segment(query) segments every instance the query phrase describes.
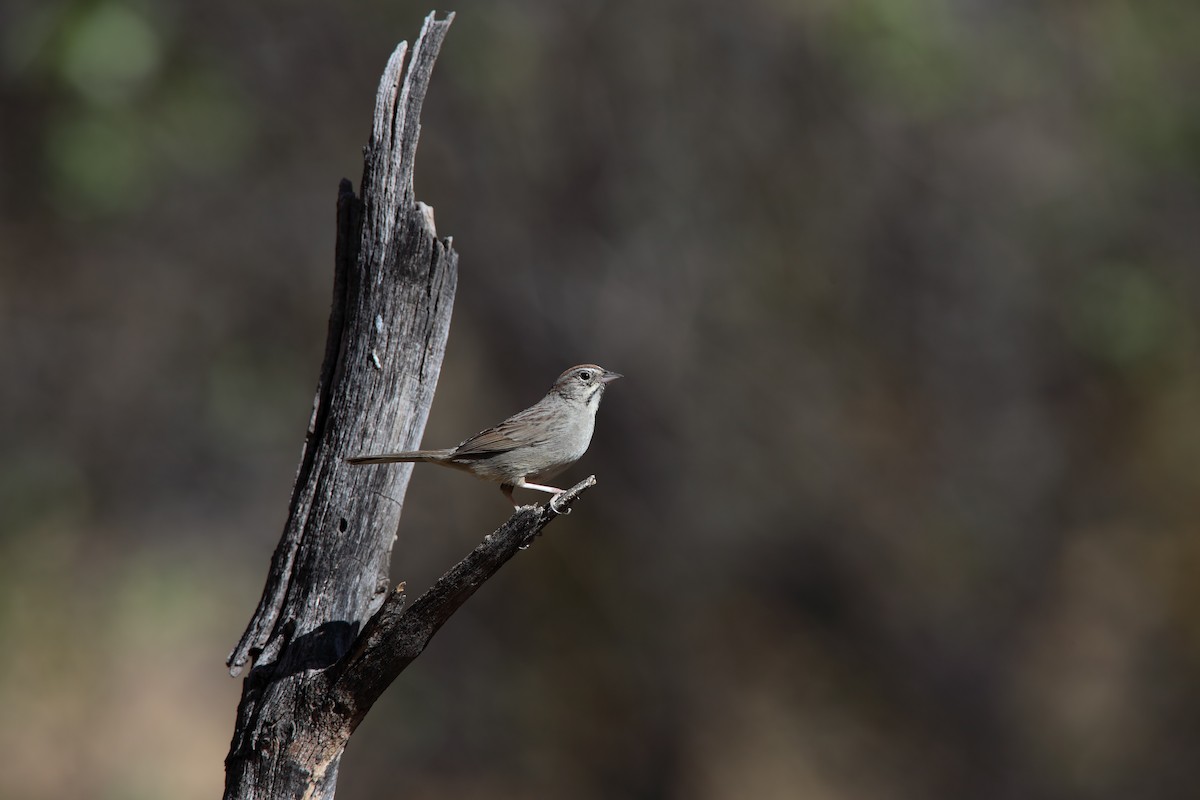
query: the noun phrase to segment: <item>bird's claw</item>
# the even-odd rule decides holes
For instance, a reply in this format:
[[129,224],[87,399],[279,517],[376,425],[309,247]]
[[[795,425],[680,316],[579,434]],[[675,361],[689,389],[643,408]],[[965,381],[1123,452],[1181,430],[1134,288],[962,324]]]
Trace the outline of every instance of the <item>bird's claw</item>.
[[572,509],[570,507],[560,508],[558,504],[559,500],[564,493],[560,493],[555,495],[550,499],[549,504],[550,509],[556,514],[561,515],[565,515],[570,514]]

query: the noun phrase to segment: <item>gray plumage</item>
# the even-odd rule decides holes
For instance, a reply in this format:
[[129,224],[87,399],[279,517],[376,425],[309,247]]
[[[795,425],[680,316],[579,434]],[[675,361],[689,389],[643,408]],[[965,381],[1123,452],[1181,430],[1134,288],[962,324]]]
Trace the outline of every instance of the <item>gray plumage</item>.
[[622,376],[592,363],[572,367],[561,374],[549,392],[536,404],[469,438],[453,448],[354,456],[346,460],[352,464],[378,464],[402,462],[427,462],[464,470],[482,479],[499,483],[504,494],[511,502],[513,488],[527,488],[554,493],[561,492],[557,488],[529,482],[554,477],[581,458],[590,444],[598,408],[607,384]]

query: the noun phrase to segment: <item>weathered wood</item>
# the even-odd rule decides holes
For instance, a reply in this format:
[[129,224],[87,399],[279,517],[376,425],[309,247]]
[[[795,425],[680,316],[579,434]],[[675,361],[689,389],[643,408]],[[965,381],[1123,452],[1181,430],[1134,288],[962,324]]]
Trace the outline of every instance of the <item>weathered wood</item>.
[[522,507],[501,527],[486,537],[472,552],[437,580],[435,584],[406,609],[401,585],[369,621],[344,658],[327,672],[330,708],[337,709],[336,715],[353,730],[385,689],[424,649],[433,636],[458,608],[520,550],[527,548],[548,523],[570,506],[582,493],[596,484],[595,476],[591,476],[556,497],[557,512],[549,505]]
[[389,596],[389,558],[411,469],[362,470],[343,463],[347,453],[383,448],[418,447],[444,355],[457,279],[457,256],[448,240],[438,241],[427,213],[414,201],[412,180],[421,106],[435,59],[453,15],[440,21],[429,15],[405,71],[406,44],[393,53],[379,86],[359,199],[344,180],[339,192],[334,291],[325,357],[287,521],[258,608],[227,663],[233,675],[254,664],[245,682],[227,765],[226,798],[332,797],[342,746],[324,732],[298,721],[318,705],[320,684],[312,675],[336,662],[355,639],[362,624]]
[[[389,591],[390,555],[412,464],[366,469],[344,463],[350,453],[417,448],[424,428],[445,349],[457,278],[457,257],[449,239],[438,241],[429,209],[414,199],[412,181],[420,108],[437,54],[454,14],[440,21],[429,15],[405,71],[406,44],[401,43],[388,62],[377,97],[370,143],[365,151],[361,199],[344,180],[338,194],[334,291],[323,366],[285,528],[272,560],[263,595],[245,632],[226,662],[234,676],[249,666],[226,766],[225,799],[333,798],[341,755],[351,734],[382,692],[421,651],[444,622],[492,575],[558,515],[548,505],[522,508],[406,610],[402,593]],[[596,481],[592,477],[567,491],[556,504],[562,509]]]

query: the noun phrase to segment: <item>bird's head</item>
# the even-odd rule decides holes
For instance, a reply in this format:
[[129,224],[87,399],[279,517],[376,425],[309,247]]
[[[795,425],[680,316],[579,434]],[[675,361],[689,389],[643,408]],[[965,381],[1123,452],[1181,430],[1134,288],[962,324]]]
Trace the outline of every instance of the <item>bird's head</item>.
[[561,374],[556,381],[552,390],[567,399],[589,404],[598,403],[607,384],[623,376],[594,364],[582,364],[570,368]]

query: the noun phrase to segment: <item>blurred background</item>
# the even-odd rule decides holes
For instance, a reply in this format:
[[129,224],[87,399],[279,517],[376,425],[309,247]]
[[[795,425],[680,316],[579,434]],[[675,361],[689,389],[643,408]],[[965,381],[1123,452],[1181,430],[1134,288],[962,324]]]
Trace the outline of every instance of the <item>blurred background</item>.
[[[1200,780],[1200,329],[1200,6],[1194,3],[811,0],[463,3],[444,47],[425,107],[415,186],[462,256],[455,321],[425,444],[448,446],[538,399],[565,366],[591,360],[628,375],[607,393],[591,452],[563,481],[596,472],[601,485],[478,593],[377,705],[352,741],[342,765],[339,798],[1187,798]],[[252,613],[284,518],[320,362],[330,294],[337,180],[359,178],[377,78],[396,42],[415,39],[428,6],[409,2],[199,2],[7,0],[0,8],[0,453],[0,797],[207,798],[218,796],[240,688],[222,664]],[[414,596],[510,513],[499,491],[454,472],[417,467],[392,565]]]

